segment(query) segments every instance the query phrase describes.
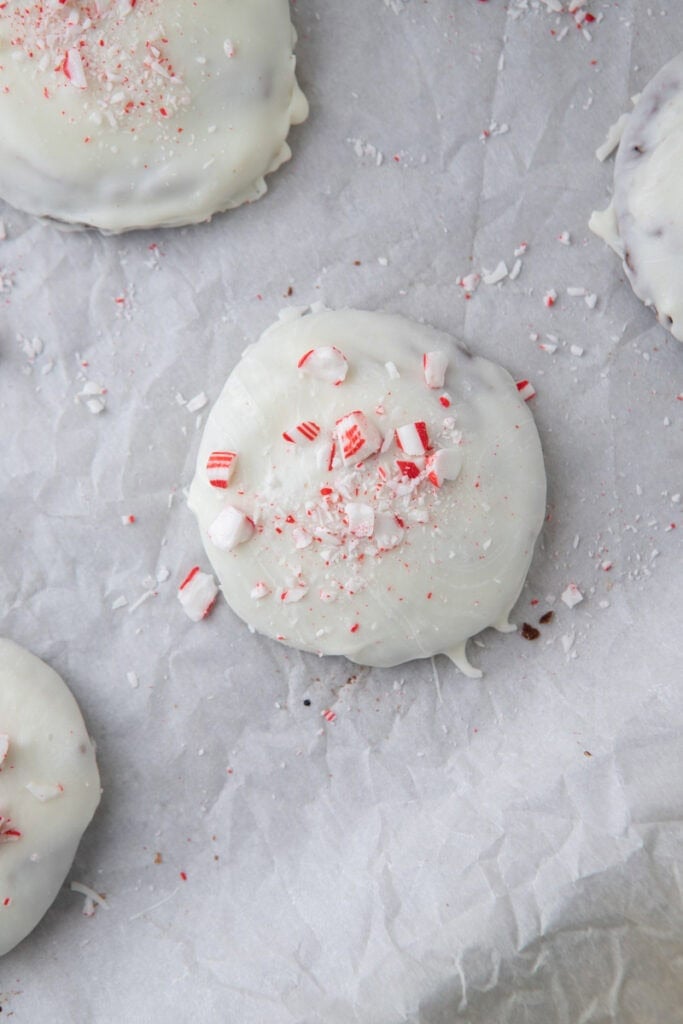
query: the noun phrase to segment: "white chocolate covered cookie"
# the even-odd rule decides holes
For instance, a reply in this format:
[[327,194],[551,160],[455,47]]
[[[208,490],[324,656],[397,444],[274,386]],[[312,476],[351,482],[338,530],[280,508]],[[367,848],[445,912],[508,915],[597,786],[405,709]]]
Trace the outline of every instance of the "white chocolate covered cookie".
[[109,232],[201,222],[219,212],[259,198],[267,189],[263,178],[291,156],[286,140],[291,124],[305,120],[308,105],[295,80],[294,40],[287,0],[162,0],[8,0],[0,5],[0,197],[22,210],[67,222],[94,226]]
[[654,309],[661,323],[679,340],[683,338],[683,53],[659,71],[637,99],[633,111],[621,120],[613,138],[621,136],[615,164],[613,201],[606,211],[594,214],[589,225],[623,258],[625,271],[637,296]]
[[43,662],[8,639],[0,639],[0,956],[10,950],[34,928],[54,901],[74,858],[77,846],[100,801],[100,786],[94,751],[76,702],[61,678]]
[[256,630],[292,646],[317,653],[340,654],[364,665],[386,666],[446,652],[465,672],[476,674],[465,657],[466,640],[490,625],[508,631],[508,616],[523,585],[545,512],[545,471],[536,426],[511,377],[501,367],[471,355],[449,336],[395,315],[347,310],[288,318],[270,328],[257,343],[247,349],[208,418],[189,501],[198,519],[202,538],[230,607]]

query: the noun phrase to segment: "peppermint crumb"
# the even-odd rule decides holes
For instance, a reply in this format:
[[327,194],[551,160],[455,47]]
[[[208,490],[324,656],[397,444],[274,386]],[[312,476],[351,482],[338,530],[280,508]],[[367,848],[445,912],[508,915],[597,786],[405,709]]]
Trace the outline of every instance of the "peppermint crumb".
[[521,630],[521,634],[524,639],[531,641],[536,640],[540,635],[540,631],[535,627],[528,623],[523,623]]

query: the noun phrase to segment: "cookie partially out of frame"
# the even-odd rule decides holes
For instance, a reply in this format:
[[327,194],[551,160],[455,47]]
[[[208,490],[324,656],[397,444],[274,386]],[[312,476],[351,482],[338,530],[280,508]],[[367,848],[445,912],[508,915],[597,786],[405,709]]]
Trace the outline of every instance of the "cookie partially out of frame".
[[76,701],[60,677],[42,661],[8,639],[0,639],[0,956],[10,950],[34,928],[54,901],[71,865],[80,839],[100,800],[100,786],[94,751]]
[[291,125],[305,119],[308,107],[295,79],[294,34],[286,0],[49,0],[44,2],[10,0],[0,5],[0,197],[24,211],[70,223],[91,225],[109,232],[198,222],[261,196],[266,189],[264,177],[291,156],[286,140]]
[[683,53],[661,68],[637,99],[633,111],[625,117],[615,164],[613,201],[605,212],[593,215],[590,226],[622,257],[626,273],[636,295],[655,311],[660,322],[679,340],[683,340]]
[[[293,647],[324,654],[341,654],[363,665],[388,666],[444,652],[465,671],[476,674],[465,658],[466,640],[490,625],[508,631],[508,617],[524,583],[545,512],[545,476],[540,443],[533,419],[509,373],[495,364],[473,356],[448,335],[395,315],[346,310],[308,315],[276,324],[246,351],[229,378],[207,421],[190,496],[206,549],[231,608],[254,629]],[[182,594],[191,601],[192,578]]]

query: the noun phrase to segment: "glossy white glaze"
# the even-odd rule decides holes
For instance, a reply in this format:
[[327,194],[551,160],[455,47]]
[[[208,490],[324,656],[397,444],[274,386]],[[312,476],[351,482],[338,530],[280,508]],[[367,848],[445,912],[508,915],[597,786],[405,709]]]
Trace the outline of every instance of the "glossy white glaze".
[[100,786],[94,751],[74,698],[59,676],[46,664],[8,639],[0,639],[0,814],[0,956],[10,950],[34,928],[54,900],[74,858],[78,843],[100,800]]
[[92,225],[109,232],[157,226],[174,226],[206,220],[214,214],[260,197],[266,189],[264,178],[291,155],[286,140],[291,124],[305,120],[308,105],[295,79],[294,36],[286,0],[114,0],[31,3],[9,0],[0,11],[0,196],[22,210],[72,223]]
[[[198,517],[202,538],[229,605],[253,628],[295,647],[326,654],[342,654],[361,664],[388,666],[441,652],[450,654],[464,670],[471,671],[464,654],[465,640],[490,625],[507,630],[507,618],[524,582],[545,511],[545,475],[540,444],[533,419],[506,370],[470,354],[449,336],[394,315],[347,310],[313,314],[276,324],[245,352],[210,414],[200,448],[189,504]],[[458,448],[463,467],[439,487],[429,480],[430,460],[400,452],[394,431],[410,423],[424,423],[432,450]],[[330,469],[331,445],[340,419],[354,412],[363,412],[374,435],[360,468],[339,458],[339,443]],[[227,552],[212,545],[208,533],[225,505],[239,507],[257,526],[250,538]],[[297,369],[309,349],[336,347],[349,361],[345,381],[336,385]],[[211,485],[206,465],[212,451],[237,452],[234,474],[225,490]],[[423,354],[447,352],[448,362],[443,389],[429,388],[424,380]],[[397,460],[413,461],[419,475],[412,479],[399,472]],[[384,442],[377,453],[375,430]]]

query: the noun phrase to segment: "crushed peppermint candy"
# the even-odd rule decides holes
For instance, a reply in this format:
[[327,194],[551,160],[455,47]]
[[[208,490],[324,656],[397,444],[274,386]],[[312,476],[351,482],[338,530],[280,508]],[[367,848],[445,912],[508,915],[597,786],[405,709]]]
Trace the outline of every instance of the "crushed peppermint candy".
[[229,504],[221,511],[208,530],[209,539],[214,546],[223,551],[231,551],[240,545],[250,540],[254,532],[254,523],[243,511]]
[[206,469],[210,485],[215,488],[226,489],[234,473],[237,457],[236,452],[226,451],[212,451],[208,458],[206,465]]
[[430,450],[431,446],[425,422],[419,421],[398,427],[395,432],[397,446],[405,453],[409,455],[419,456]]
[[536,391],[532,384],[527,380],[516,381],[516,386],[520,396],[525,402],[536,396]]
[[218,594],[218,588],[212,575],[200,571],[199,566],[195,566],[188,574],[180,585],[177,596],[185,612],[192,621],[197,622],[208,616],[214,605]]
[[340,446],[342,459],[345,464],[351,463],[358,464],[375,454],[380,450],[383,440],[381,434],[372,422],[360,411],[354,411],[337,420],[336,427],[336,435]]
[[565,605],[571,609],[581,602],[582,602],[584,598],[583,595],[576,584],[570,583],[566,588],[561,595],[561,599]]
[[344,382],[348,371],[348,360],[342,351],[334,346],[326,346],[312,349],[305,353],[300,359],[297,365],[302,372],[314,378],[339,386]]
[[427,457],[425,468],[428,480],[436,487],[441,487],[445,480],[455,481],[461,472],[463,462],[462,455],[459,449],[440,449]]
[[255,584],[250,593],[250,597],[254,600],[258,601],[270,595],[271,590],[267,583],[263,581],[257,581]]
[[120,128],[135,133],[149,121],[164,122],[190,105],[190,93],[166,53],[169,39],[160,23],[157,36],[149,38],[140,29],[131,43],[125,43],[123,29],[128,19],[149,18],[150,9],[161,8],[160,0],[149,0],[138,6],[137,0],[122,0],[109,4],[80,3],[76,5],[60,0],[49,4],[2,4],[2,17],[8,20],[8,38],[15,59],[22,60],[34,75],[49,76],[40,96],[45,103],[61,103],[60,90],[77,89],[84,94],[93,129],[82,141],[91,143],[100,126]]
[[21,832],[13,826],[10,818],[0,815],[0,844],[18,841],[21,837]]
[[445,376],[449,362],[448,355],[440,350],[423,354],[423,367],[425,382],[428,388],[433,389],[437,389],[443,387],[445,380]]
[[287,443],[295,444],[302,440],[311,441],[315,441],[319,434],[321,429],[319,425],[312,421],[306,421],[299,424],[294,428],[281,434],[283,438]]

